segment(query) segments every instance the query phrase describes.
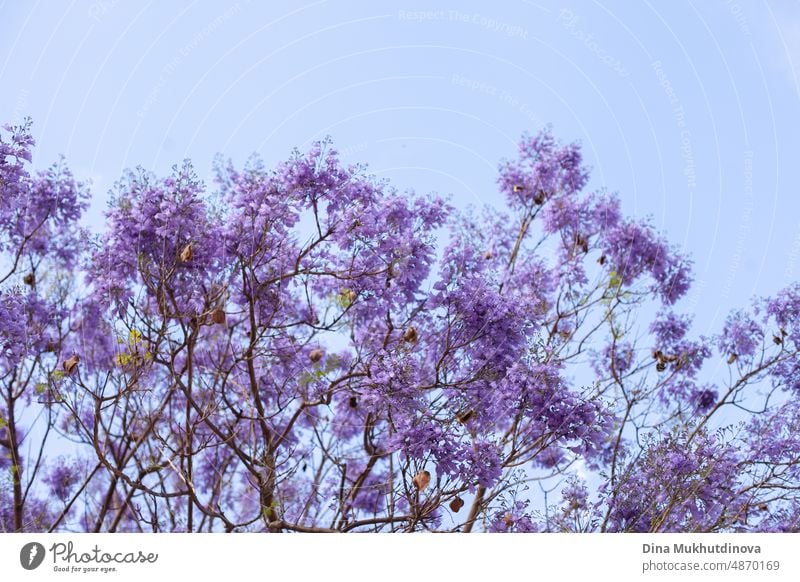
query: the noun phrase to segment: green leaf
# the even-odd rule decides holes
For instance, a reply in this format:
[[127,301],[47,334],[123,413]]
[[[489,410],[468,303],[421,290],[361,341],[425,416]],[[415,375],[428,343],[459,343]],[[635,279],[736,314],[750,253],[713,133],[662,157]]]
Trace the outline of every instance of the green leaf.
[[325,373],[329,373],[337,369],[340,364],[340,357],[336,354],[330,354],[326,359],[324,369]]
[[305,387],[315,379],[314,375],[308,372],[303,371],[298,378],[298,382],[301,387]]
[[344,288],[341,292],[337,294],[335,299],[337,304],[341,309],[345,309],[349,308],[352,303],[351,295],[352,291],[348,288]]
[[37,383],[36,383],[34,387],[35,391],[39,394],[41,394],[45,392],[47,388],[47,384],[41,382]]

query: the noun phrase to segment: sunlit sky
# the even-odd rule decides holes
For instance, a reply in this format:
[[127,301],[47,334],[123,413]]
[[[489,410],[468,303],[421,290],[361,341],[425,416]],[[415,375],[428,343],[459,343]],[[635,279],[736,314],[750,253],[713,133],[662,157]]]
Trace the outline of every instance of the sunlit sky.
[[93,205],[87,221],[99,231],[109,188],[124,168],[139,165],[162,173],[187,156],[193,159],[200,176],[209,176],[213,156],[219,152],[241,164],[254,151],[272,163],[328,134],[347,161],[361,161],[401,189],[450,194],[456,205],[502,203],[495,186],[497,163],[514,154],[518,136],[550,122],[559,138],[582,141],[593,176],[591,186],[619,192],[626,213],[652,217],[655,224],[695,258],[697,284],[681,307],[696,314],[696,332],[709,333],[718,328],[727,311],[756,294],[771,294],[800,275],[800,205],[794,173],[800,151],[800,3],[786,1],[608,2],[343,2],[124,2],[118,1],[24,2],[0,1],[0,122],[16,122],[31,115],[38,144],[34,165],[44,167],[63,153],[77,177],[93,180]]

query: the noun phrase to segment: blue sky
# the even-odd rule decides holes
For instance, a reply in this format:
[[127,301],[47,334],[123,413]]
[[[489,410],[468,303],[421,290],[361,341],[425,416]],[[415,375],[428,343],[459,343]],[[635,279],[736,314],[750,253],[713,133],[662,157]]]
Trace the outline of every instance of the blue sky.
[[213,156],[219,152],[241,164],[255,150],[271,164],[329,133],[347,161],[363,161],[398,187],[451,194],[455,204],[502,203],[494,186],[499,159],[514,155],[518,136],[550,122],[561,139],[581,141],[593,172],[592,186],[618,191],[628,214],[651,215],[656,225],[695,258],[697,283],[682,308],[696,313],[696,332],[717,330],[726,312],[756,294],[771,294],[800,276],[800,208],[794,174],[799,159],[800,3],[784,1],[626,2],[365,2],[126,2],[116,1],[24,2],[0,1],[0,119],[4,122],[32,116],[39,145],[34,163],[41,168],[63,153],[77,176],[95,182],[91,223],[98,228],[108,189],[124,168],[139,164],[162,173],[186,156],[193,159],[201,176],[209,175]]

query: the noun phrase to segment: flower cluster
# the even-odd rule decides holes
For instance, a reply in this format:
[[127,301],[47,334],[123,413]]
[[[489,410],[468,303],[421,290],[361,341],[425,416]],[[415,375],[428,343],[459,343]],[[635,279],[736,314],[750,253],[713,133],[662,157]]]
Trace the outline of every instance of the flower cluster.
[[560,145],[549,129],[532,136],[525,136],[519,143],[519,160],[506,162],[501,166],[499,181],[500,190],[505,194],[510,206],[514,208],[524,207],[533,204],[543,204],[546,200],[562,196],[567,197],[580,191],[588,181],[588,172],[582,164],[582,156],[579,144]]
[[642,455],[631,462],[621,471],[617,481],[604,485],[603,491],[607,498],[607,528],[611,531],[658,532],[715,531],[738,524],[747,503],[746,497],[739,493],[739,471],[740,455],[735,446],[701,430],[692,434],[680,433],[667,435],[655,440],[646,447]]

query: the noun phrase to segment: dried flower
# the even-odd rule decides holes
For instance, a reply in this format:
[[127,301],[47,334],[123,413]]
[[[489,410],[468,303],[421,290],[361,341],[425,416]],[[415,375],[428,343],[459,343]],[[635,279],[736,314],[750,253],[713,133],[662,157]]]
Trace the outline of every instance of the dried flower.
[[212,319],[215,324],[224,324],[226,320],[226,315],[224,310],[220,308],[217,308],[212,311]]
[[63,362],[63,367],[67,374],[72,374],[77,368],[80,359],[78,355],[73,355]]
[[430,483],[431,475],[429,471],[424,470],[417,473],[413,479],[412,482],[414,486],[417,490],[422,491],[426,489]]
[[193,246],[191,242],[183,248],[180,254],[180,258],[182,262],[188,262],[192,260],[194,255],[193,254]]

